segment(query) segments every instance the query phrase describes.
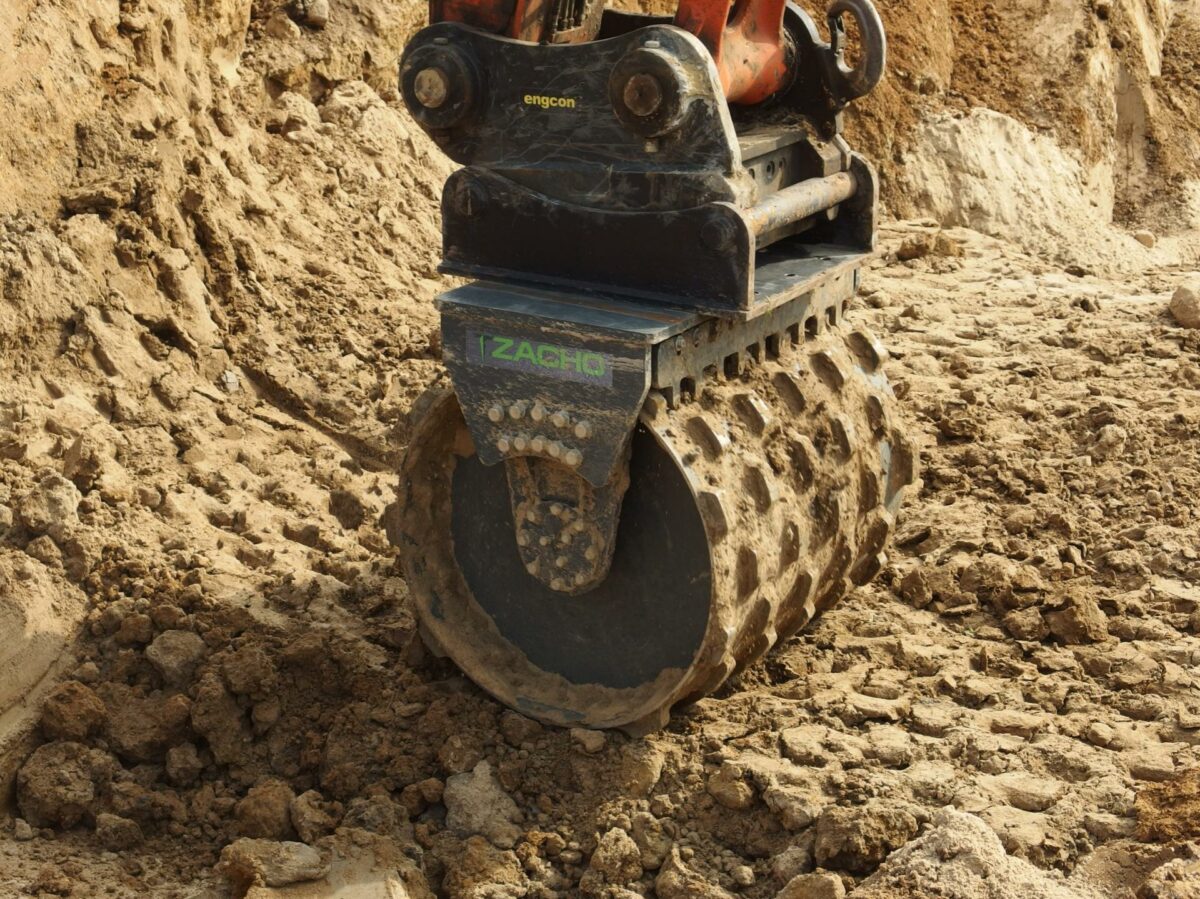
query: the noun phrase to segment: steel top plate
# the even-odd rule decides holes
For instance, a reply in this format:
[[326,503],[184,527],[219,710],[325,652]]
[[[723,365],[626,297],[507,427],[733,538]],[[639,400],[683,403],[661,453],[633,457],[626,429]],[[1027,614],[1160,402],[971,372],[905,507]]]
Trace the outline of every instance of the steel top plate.
[[442,311],[477,309],[495,310],[605,331],[648,345],[656,344],[692,327],[707,318],[693,311],[655,304],[638,303],[597,294],[568,293],[525,286],[484,281],[477,281],[442,293],[437,299],[437,306]]

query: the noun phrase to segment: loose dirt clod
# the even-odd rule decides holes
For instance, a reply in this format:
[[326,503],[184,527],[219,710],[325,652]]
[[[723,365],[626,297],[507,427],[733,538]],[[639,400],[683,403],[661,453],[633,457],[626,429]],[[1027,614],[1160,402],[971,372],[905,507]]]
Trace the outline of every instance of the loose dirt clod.
[[1174,291],[1169,307],[1169,311],[1174,318],[1182,327],[1190,329],[1200,328],[1200,281],[1190,281],[1182,284]]
[[276,842],[258,839],[240,839],[228,845],[222,852],[217,870],[228,879],[234,890],[244,895],[248,887],[255,884],[278,887],[300,882],[320,879],[330,868],[316,849],[301,843],[291,842]]

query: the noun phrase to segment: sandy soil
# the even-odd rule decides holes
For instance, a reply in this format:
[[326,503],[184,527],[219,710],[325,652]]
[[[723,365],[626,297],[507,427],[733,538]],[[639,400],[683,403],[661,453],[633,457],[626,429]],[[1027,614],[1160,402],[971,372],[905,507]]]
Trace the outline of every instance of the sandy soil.
[[0,790],[0,895],[212,896],[687,897],[1183,897],[1199,892],[1197,772],[1200,768],[1200,335],[1167,310],[1176,289],[1200,278],[1196,6],[1166,1],[882,4],[893,28],[893,78],[853,122],[858,141],[881,162],[892,220],[853,314],[893,350],[888,367],[923,453],[923,484],[902,519],[886,572],[763,662],[647,739],[550,731],[499,707],[416,640],[405,584],[380,528],[414,397],[436,380],[437,196],[449,167],[399,107],[392,80],[397,54],[422,13],[415,5],[334,1],[325,25],[245,0],[17,0],[0,12],[0,288]]

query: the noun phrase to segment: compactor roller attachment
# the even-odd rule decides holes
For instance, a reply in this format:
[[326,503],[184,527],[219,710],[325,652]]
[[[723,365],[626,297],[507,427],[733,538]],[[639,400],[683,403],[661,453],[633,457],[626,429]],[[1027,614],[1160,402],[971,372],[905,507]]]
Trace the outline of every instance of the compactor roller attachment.
[[[437,390],[424,397],[403,470],[393,529],[427,641],[502,702],[545,723],[643,732],[663,725],[675,703],[703,696],[836,602],[853,583],[863,583],[877,573],[903,489],[913,480],[913,451],[895,429],[891,393],[879,370],[878,345],[866,334],[834,327],[781,344],[759,363],[702,387],[694,399],[671,408],[660,393],[649,394],[631,439],[627,487],[621,504],[610,568],[602,581],[579,593],[555,590],[525,566],[505,464],[483,465],[454,392]],[[563,515],[573,500],[563,491]]]
[[674,17],[626,13],[594,0],[530,7],[493,0],[433,1],[430,26],[413,36],[400,63],[400,91],[414,119],[459,166],[442,191],[443,272],[475,279],[439,297],[443,355],[454,389],[426,396],[415,422],[391,527],[427,641],[497,698],[532,717],[562,725],[649,730],[663,724],[675,704],[705,695],[878,571],[905,485],[913,480],[914,454],[899,432],[879,344],[864,332],[847,330],[842,314],[876,245],[878,179],[841,135],[842,111],[882,78],[887,51],[882,22],[870,0],[833,0],[823,13],[829,39],[803,6],[783,0],[680,0]]

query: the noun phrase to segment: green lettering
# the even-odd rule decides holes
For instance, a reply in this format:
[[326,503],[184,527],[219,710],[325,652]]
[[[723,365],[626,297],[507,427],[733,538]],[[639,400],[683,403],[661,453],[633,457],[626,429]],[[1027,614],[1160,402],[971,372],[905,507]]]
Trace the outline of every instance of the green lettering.
[[542,344],[538,346],[537,355],[537,363],[540,367],[554,369],[559,368],[561,364],[561,351],[557,347],[550,345]]
[[582,354],[582,363],[584,373],[594,377],[603,377],[605,370],[605,362],[601,355],[594,353]]
[[519,345],[515,354],[515,361],[527,361],[536,365],[536,358],[532,346],[526,341],[522,341]]
[[513,358],[509,351],[514,343],[513,339],[500,336],[496,336],[492,338],[497,345],[492,348],[491,354],[492,358],[500,359],[512,362]]

